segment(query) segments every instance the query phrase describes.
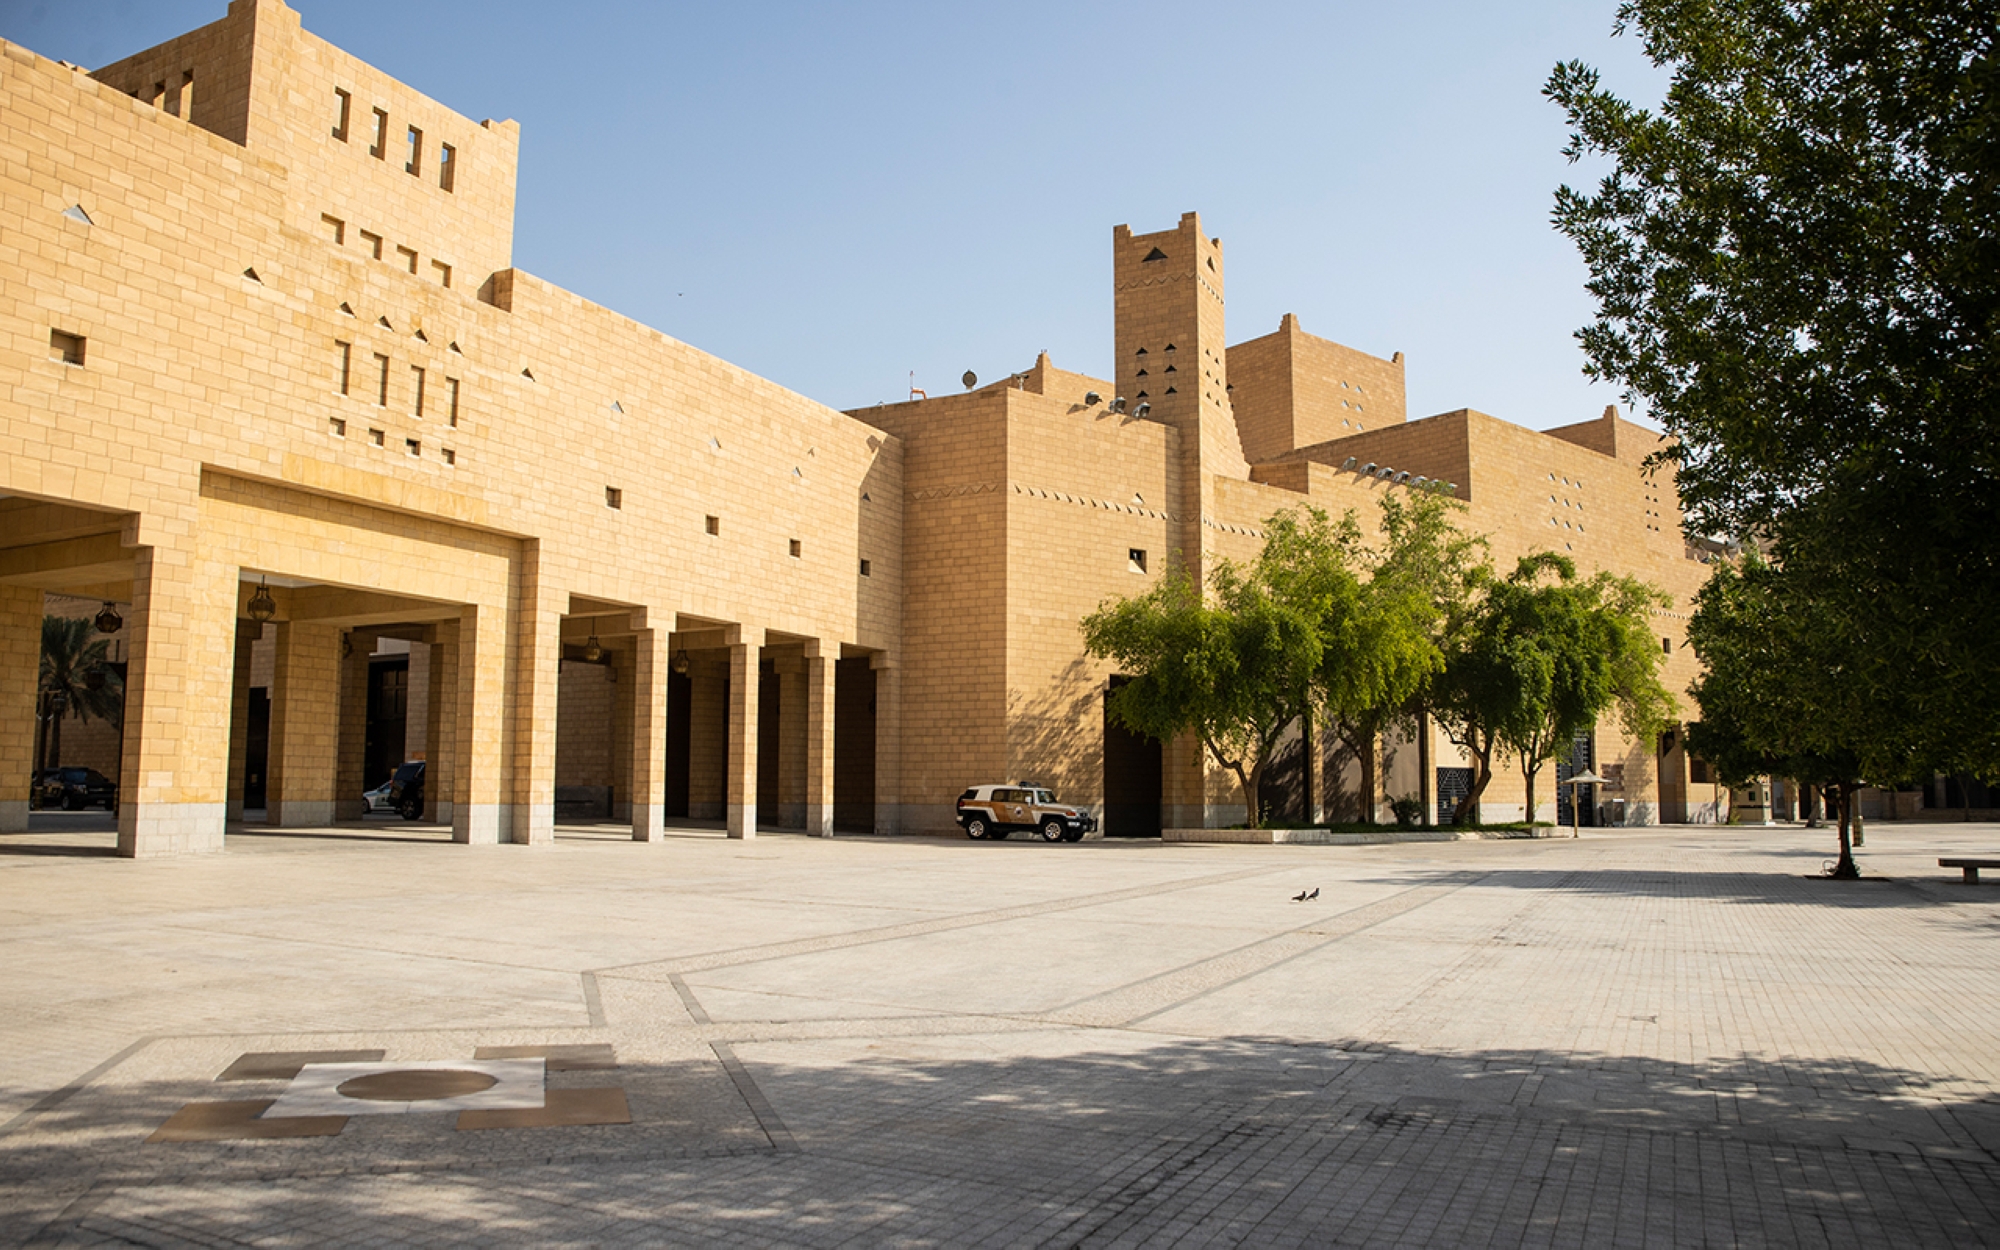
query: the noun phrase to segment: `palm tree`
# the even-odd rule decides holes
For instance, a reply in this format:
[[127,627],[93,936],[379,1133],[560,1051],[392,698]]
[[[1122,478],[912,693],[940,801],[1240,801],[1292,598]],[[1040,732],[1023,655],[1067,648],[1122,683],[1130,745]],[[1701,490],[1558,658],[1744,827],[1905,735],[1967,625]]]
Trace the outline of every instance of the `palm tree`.
[[60,767],[62,720],[72,713],[85,723],[94,717],[115,723],[122,720],[124,693],[122,675],[108,661],[108,640],[93,636],[95,627],[89,619],[45,616],[42,623],[42,645],[39,673],[39,711],[44,724],[43,767]]

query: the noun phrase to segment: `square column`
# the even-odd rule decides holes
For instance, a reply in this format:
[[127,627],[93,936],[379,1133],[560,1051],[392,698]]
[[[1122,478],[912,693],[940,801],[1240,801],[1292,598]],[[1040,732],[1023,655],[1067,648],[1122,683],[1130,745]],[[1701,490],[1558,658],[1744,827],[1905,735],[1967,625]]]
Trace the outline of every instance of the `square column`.
[[118,851],[127,858],[223,850],[228,784],[230,717],[239,574],[235,562],[206,558],[197,550],[140,545],[135,556],[121,772]]
[[892,834],[902,831],[902,807],[900,795],[900,668],[894,658],[885,653],[876,653],[871,658],[870,665],[875,677],[875,723],[876,727],[874,829],[877,834]]
[[[728,752],[726,771],[725,824],[729,838],[752,839],[756,836],[757,814],[756,797],[759,697],[758,647],[743,640],[727,646],[729,671]],[[741,636],[748,637],[751,631],[743,630]]]
[[16,832],[28,829],[29,794],[39,722],[36,715],[43,611],[43,591],[30,587],[0,586],[0,832]]
[[817,642],[807,646],[806,671],[805,831],[810,836],[833,837],[836,705],[837,645]]
[[539,553],[522,573],[516,626],[517,659],[509,686],[514,695],[512,741],[505,784],[506,803],[501,812],[501,841],[544,846],[553,842],[555,778],[561,667],[561,622],[568,596],[556,592]]
[[627,683],[631,705],[631,740],[629,794],[632,835],[634,841],[657,842],[664,837],[666,769],[666,720],[669,665],[667,631],[648,629],[635,633],[631,671]]
[[249,733],[249,705],[252,686],[252,650],[262,634],[262,624],[254,621],[239,619],[237,623],[232,684],[226,820],[239,823],[243,819]]
[[339,766],[341,670],[338,627],[280,621],[277,626],[270,737],[268,808],[270,823],[283,827],[326,826],[334,820],[335,785]]
[[458,670],[458,623],[452,622],[433,626],[425,631],[430,653],[427,670],[426,739],[426,820],[447,824],[453,823],[455,769],[458,746],[455,735]]
[[370,664],[370,656],[375,648],[375,635],[356,632],[339,635],[336,652],[344,645],[347,653],[339,656],[339,723],[334,813],[336,820],[360,820],[367,810],[362,795],[365,788]]
[[492,844],[504,841],[502,767],[504,760],[504,712],[507,701],[506,613],[503,606],[481,604],[466,608],[457,624],[456,675],[452,733],[452,823],[454,840],[469,844]]

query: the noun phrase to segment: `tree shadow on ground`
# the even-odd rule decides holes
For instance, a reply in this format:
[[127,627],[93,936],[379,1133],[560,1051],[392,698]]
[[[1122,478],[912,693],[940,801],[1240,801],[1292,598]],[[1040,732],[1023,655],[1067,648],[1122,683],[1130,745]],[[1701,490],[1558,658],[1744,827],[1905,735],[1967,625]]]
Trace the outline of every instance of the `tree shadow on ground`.
[[[1456,871],[1470,878],[1469,887],[1604,895],[1665,900],[1683,898],[1757,905],[1795,906],[1805,903],[1857,910],[1902,909],[1971,903],[2000,904],[2000,893],[1981,893],[1981,887],[1966,887],[1962,896],[1947,887],[1957,886],[1957,878],[1911,880],[1868,875],[1857,881],[1840,881],[1816,874],[1765,872],[1681,872],[1663,869],[1482,868],[1468,863]],[[1356,878],[1367,883],[1409,888],[1437,884],[1443,873],[1409,870]]]
[[[1387,1045],[1178,1038],[1124,1032],[997,1028],[984,1033],[737,1044],[743,1077],[732,1115],[687,1116],[669,1099],[635,1107],[635,1125],[455,1133],[444,1115],[375,1116],[335,1138],[142,1146],[144,1135],[188,1099],[249,1096],[203,1080],[119,1082],[116,1070],[0,1141],[0,1239],[366,1240],[707,1241],[734,1236],[774,1245],[832,1240],[1089,1244],[1173,1240],[1258,1244],[1500,1241],[1918,1244],[1988,1244],[2000,1222],[2000,1106],[1992,1092],[1860,1060],[1745,1057],[1707,1064],[1504,1048],[1445,1054]],[[595,1079],[726,1087],[721,1062],[689,1061],[588,1074]]]

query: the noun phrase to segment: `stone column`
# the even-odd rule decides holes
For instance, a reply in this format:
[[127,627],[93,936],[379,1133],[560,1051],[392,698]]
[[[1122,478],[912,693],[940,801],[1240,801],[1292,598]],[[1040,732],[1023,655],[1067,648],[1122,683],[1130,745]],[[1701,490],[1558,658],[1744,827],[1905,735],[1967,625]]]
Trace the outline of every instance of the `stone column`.
[[276,624],[274,691],[271,717],[268,810],[270,823],[283,827],[324,826],[332,823],[341,744],[341,670],[338,626],[282,622]]
[[453,824],[454,783],[459,745],[455,737],[458,670],[458,623],[448,622],[426,628],[429,656],[427,672],[426,743],[426,819],[437,823]]
[[632,836],[635,841],[658,842],[664,836],[666,767],[666,720],[669,659],[667,653],[668,633],[664,630],[639,630],[634,637],[633,661],[627,683],[631,692],[631,752],[629,792]]
[[375,635],[358,632],[341,634],[336,644],[336,654],[345,646],[346,654],[339,656],[339,730],[334,809],[335,819],[358,820],[365,814],[365,802],[362,797],[366,784],[366,766],[370,657],[375,648]]
[[740,640],[727,647],[729,670],[729,727],[726,772],[725,827],[729,838],[754,839],[757,825],[756,793],[759,697],[758,647],[747,640],[753,636],[752,631],[744,629]]
[[175,548],[136,544],[121,771],[118,851],[127,858],[223,850],[227,802],[231,692],[238,582],[237,565],[203,555],[197,547]]
[[543,846],[553,842],[555,777],[561,662],[561,622],[567,597],[556,592],[538,553],[523,573],[516,628],[518,658],[510,684],[514,697],[513,749],[507,762],[507,804],[502,813],[501,840]]
[[902,810],[900,780],[900,668],[893,657],[879,652],[872,656],[870,665],[875,677],[875,723],[876,735],[874,803],[874,831],[879,834],[893,834],[902,831]]
[[263,625],[255,621],[239,619],[236,624],[232,685],[226,819],[230,822],[241,822],[243,818],[249,732],[249,705],[252,686],[252,650],[261,637]]
[[483,604],[466,607],[458,624],[453,722],[452,823],[454,840],[470,844],[493,844],[503,841],[502,807],[507,681],[506,611],[503,605]]
[[40,589],[0,585],[0,832],[24,831],[28,828],[29,792],[35,760],[36,736],[40,726],[36,715],[44,595]]
[[614,820],[631,821],[632,773],[637,693],[633,679],[633,651],[628,640],[621,640],[615,644],[606,645],[605,679],[611,684],[609,721],[606,741],[611,792],[608,816]]
[[805,830],[810,836],[833,837],[837,645],[821,641],[809,645],[806,660],[807,709],[805,788]]

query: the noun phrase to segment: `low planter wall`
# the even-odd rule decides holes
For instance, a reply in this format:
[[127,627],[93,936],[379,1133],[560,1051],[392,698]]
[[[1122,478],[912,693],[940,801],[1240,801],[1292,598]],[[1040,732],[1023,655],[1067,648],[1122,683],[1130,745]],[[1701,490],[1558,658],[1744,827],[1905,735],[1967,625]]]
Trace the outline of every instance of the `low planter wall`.
[[1535,837],[1523,831],[1441,830],[1403,830],[1390,826],[1375,832],[1338,832],[1321,829],[1240,829],[1206,828],[1169,829],[1162,831],[1162,841],[1169,842],[1317,845],[1368,845]]

